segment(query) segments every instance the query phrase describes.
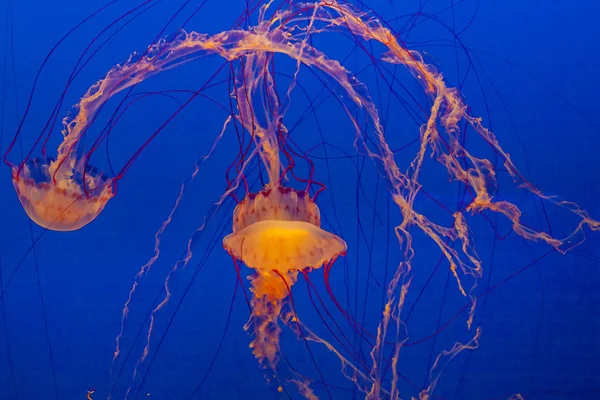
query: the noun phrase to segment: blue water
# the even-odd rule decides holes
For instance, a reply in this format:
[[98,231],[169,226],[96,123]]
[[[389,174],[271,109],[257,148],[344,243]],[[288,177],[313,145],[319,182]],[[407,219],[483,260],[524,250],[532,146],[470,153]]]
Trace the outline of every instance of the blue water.
[[[285,393],[280,393],[248,349],[252,337],[242,329],[250,314],[238,287],[232,260],[220,246],[223,235],[229,233],[233,202],[228,200],[203,232],[194,236],[191,262],[172,276],[170,303],[158,314],[149,354],[134,381],[131,372],[143,349],[148,314],[161,292],[166,274],[184,254],[191,234],[201,226],[226,187],[225,170],[240,149],[232,127],[189,185],[172,221],[162,237],[160,257],[135,294],[125,327],[122,356],[111,362],[124,304],[138,269],[154,254],[155,234],[172,209],[183,182],[188,182],[196,161],[209,152],[228,115],[210,100],[201,97],[177,116],[144,151],[118,185],[117,195],[95,221],[76,232],[51,232],[30,223],[15,194],[8,166],[0,176],[0,257],[3,288],[0,334],[0,399],[83,399],[94,388],[93,399],[106,398],[117,376],[112,399],[121,399],[132,384],[130,398],[187,399],[197,390],[195,399],[256,399],[299,398],[293,385],[284,381]],[[406,22],[419,8],[419,1],[378,1],[364,2],[403,34],[408,47],[422,52],[462,94],[472,110],[494,133],[527,178],[544,191],[575,202],[599,219],[600,175],[597,156],[600,146],[598,55],[600,6],[591,1],[556,1],[548,2],[423,0],[419,18]],[[437,385],[434,399],[501,399],[520,392],[527,399],[600,399],[598,364],[600,360],[600,285],[598,233],[589,233],[586,242],[564,256],[512,234],[498,241],[488,221],[479,216],[469,217],[484,270],[475,294],[501,283],[479,301],[474,324],[483,329],[478,350],[462,352],[448,364]],[[392,229],[401,219],[386,195],[387,184],[371,161],[352,147],[354,133],[345,112],[331,98],[294,128],[292,135],[305,150],[325,141],[332,146],[313,151],[317,179],[329,185],[319,202],[324,227],[341,235],[348,244],[348,256],[338,259],[331,274],[332,289],[368,331],[375,333],[381,314],[384,285],[402,257]],[[2,154],[6,151],[27,105],[37,70],[50,50],[69,29],[106,2],[5,0],[2,5]],[[466,303],[444,261],[436,268],[441,253],[429,240],[417,235],[413,281],[403,316],[410,312],[409,342],[418,341],[443,327]],[[10,158],[13,163],[29,151],[53,108],[78,57],[97,32],[138,3],[121,0],[82,27],[57,48],[41,74],[23,131]],[[161,2],[111,37],[70,87],[47,149],[50,156],[60,141],[60,119],[109,68],[150,44],[184,2]],[[157,95],[134,104],[115,127],[108,146],[95,153],[92,163],[110,175],[110,168],[118,169],[179,106],[175,99]],[[312,387],[320,398],[349,399],[365,397],[340,373],[339,359],[316,343],[308,345],[284,327],[281,342],[283,354],[294,368],[314,381]],[[428,372],[438,353],[473,337],[464,313],[433,338],[402,350],[399,364],[401,397],[409,399],[429,384]],[[140,92],[175,89],[196,90],[221,66],[221,60],[210,56],[152,78],[135,89]],[[242,0],[208,0],[186,24],[186,29],[212,33],[229,29],[246,6]],[[503,175],[500,180],[501,196],[521,206],[526,223],[538,229],[548,229],[539,199],[520,191]],[[460,188],[427,156],[428,168],[422,180],[427,192],[446,205],[456,207]],[[353,52],[354,41],[332,36],[314,42],[332,58],[343,59],[348,70],[359,71],[370,64],[363,52]],[[418,125],[404,111],[387,112],[386,130],[392,148],[398,148],[418,137]],[[296,311],[301,319],[324,338],[334,341],[311,302],[302,278],[293,289]],[[288,118],[295,122],[309,103],[302,91],[314,96],[326,83],[303,69]],[[367,359],[369,349],[329,300],[321,271],[311,273],[312,280],[335,319]],[[574,228],[575,218],[557,207],[547,206],[547,218],[559,238]],[[425,106],[429,102],[411,76],[398,69],[403,98]],[[377,106],[384,105],[390,88],[378,82],[373,67],[357,74],[371,89]],[[427,197],[418,197],[419,212],[448,225],[453,220]],[[206,95],[228,105],[227,69]],[[179,28],[202,2],[192,0],[168,26],[165,35]],[[295,63],[276,59],[282,86],[295,71]],[[397,163],[405,170],[417,149],[414,145],[397,153]],[[511,231],[509,223],[488,213],[501,237]],[[467,140],[487,157],[494,156],[471,132]],[[98,134],[110,115],[107,111],[89,134]],[[280,360],[283,380],[291,377],[287,364]],[[246,291],[250,270],[241,270]],[[326,392],[312,357],[329,388]],[[333,146],[355,156],[349,159]],[[503,281],[527,265],[523,272]]]

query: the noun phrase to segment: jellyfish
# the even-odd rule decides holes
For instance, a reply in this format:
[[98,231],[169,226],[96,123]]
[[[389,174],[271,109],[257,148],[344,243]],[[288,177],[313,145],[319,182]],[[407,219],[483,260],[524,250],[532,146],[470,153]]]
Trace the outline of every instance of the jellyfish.
[[[13,163],[8,159],[14,149],[30,109],[34,91],[32,91],[25,113],[11,142],[4,155],[4,161],[12,169],[12,181],[17,195],[26,213],[30,219],[43,228],[56,231],[74,231],[86,226],[102,212],[108,202],[116,193],[116,179],[110,178],[89,163],[89,159],[98,146],[98,141],[85,153],[81,152],[81,138],[85,136],[88,128],[96,113],[96,108],[103,104],[95,100],[93,93],[88,92],[77,106],[82,108],[74,120],[67,118],[62,119],[64,139],[58,147],[56,157],[47,157],[47,144],[51,134],[51,122],[58,117],[57,111],[64,100],[65,94],[76,73],[76,65],[55,109],[51,114],[33,146],[21,162]],[[33,158],[32,154],[41,141],[43,157]],[[43,70],[44,62],[38,73]],[[87,123],[88,114],[91,120]]]
[[[85,167],[85,173],[64,178],[54,179],[49,171],[52,165],[56,160],[36,158],[27,161],[19,166],[13,166],[12,180],[17,195],[25,211],[31,220],[43,228],[56,231],[71,231],[80,229],[96,218],[102,211],[114,194],[110,180],[90,166]],[[83,189],[84,185],[88,189]]]
[[235,208],[233,218],[233,232],[223,239],[223,247],[236,260],[241,261],[256,272],[250,278],[252,285],[251,291],[253,295],[251,302],[252,308],[250,320],[245,329],[253,329],[254,338],[250,346],[259,362],[266,361],[271,368],[275,369],[278,357],[280,329],[278,323],[283,301],[288,297],[292,286],[297,280],[299,271],[319,269],[324,264],[331,264],[339,256],[346,253],[346,243],[336,235],[321,229],[319,208],[306,192],[278,186],[273,188],[267,188],[256,194],[249,193]]

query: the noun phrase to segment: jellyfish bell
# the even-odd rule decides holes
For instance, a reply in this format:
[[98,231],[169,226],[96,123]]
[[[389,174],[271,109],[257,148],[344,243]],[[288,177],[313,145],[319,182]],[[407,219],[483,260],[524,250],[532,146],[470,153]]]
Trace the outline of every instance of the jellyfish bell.
[[320,212],[314,201],[306,192],[278,186],[271,189],[266,189],[256,194],[249,194],[235,207],[233,219],[233,232],[224,238],[223,247],[235,259],[243,262],[257,272],[249,277],[252,283],[251,317],[244,329],[253,330],[254,338],[250,345],[257,360],[261,363],[266,362],[271,369],[275,370],[279,354],[279,337],[281,330],[277,319],[289,320],[289,315],[279,316],[282,312],[283,302],[289,295],[291,286],[296,282],[299,270],[316,269],[327,263],[332,263],[339,255],[345,255],[347,246],[343,239],[320,228]]
[[49,171],[50,165],[56,160],[49,158],[34,158],[20,165],[12,166],[12,180],[18,197],[29,218],[42,227],[54,231],[71,231],[79,229],[86,225],[96,218],[114,194],[111,180],[93,167],[89,166],[81,168],[86,172],[82,173],[75,169],[70,176],[61,175],[54,177]]
[[282,273],[302,270],[306,268],[315,269],[345,253],[347,244],[339,237],[320,228],[320,213],[318,207],[306,192],[278,186],[277,188],[264,190],[256,194],[250,194],[234,209],[233,222],[233,233],[224,238],[223,245],[230,255],[243,262],[250,268],[261,271],[278,271]]

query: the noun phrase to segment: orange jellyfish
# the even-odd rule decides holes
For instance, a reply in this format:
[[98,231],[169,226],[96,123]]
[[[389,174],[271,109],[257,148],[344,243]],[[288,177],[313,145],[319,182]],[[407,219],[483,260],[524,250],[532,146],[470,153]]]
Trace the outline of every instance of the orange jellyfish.
[[[51,121],[57,118],[56,111],[62,103],[68,85],[33,146],[21,162],[15,163],[8,161],[8,157],[13,150],[25,122],[29,109],[29,104],[17,131],[4,156],[4,162],[12,169],[12,180],[18,197],[26,213],[32,221],[46,229],[56,231],[71,231],[79,229],[88,224],[98,216],[115,193],[117,180],[121,177],[110,178],[89,164],[90,157],[110,131],[106,129],[85,154],[80,151],[81,140],[87,133],[88,126],[95,120],[97,112],[105,102],[94,86],[88,90],[76,108],[78,112],[74,118],[67,117],[63,119],[63,140],[59,146],[55,158],[46,157],[48,143],[51,131]],[[38,158],[31,158],[32,153],[40,143],[43,156]]]
[[251,314],[246,330],[253,330],[254,338],[250,345],[256,358],[262,363],[265,362],[274,370],[278,361],[280,328],[278,322],[284,300],[288,297],[289,289],[296,281],[298,272],[307,269],[311,270],[319,268],[324,264],[333,262],[339,255],[344,255],[347,248],[346,243],[338,236],[320,228],[320,215],[319,208],[306,192],[278,186],[273,188],[268,187],[256,194],[250,193],[235,207],[233,221],[233,232],[224,238],[223,246],[234,259],[241,261],[256,272],[250,278],[252,285]]
[[[4,162],[12,169],[12,180],[18,197],[28,217],[45,229],[57,231],[71,231],[79,229],[88,224],[98,216],[115,193],[118,177],[111,179],[89,164],[90,157],[111,130],[106,128],[84,155],[81,151],[81,138],[87,134],[88,128],[110,94],[119,92],[111,87],[108,97],[94,84],[74,108],[77,114],[72,118],[68,116],[62,119],[62,131],[63,139],[58,148],[56,158],[47,157],[47,146],[69,87],[77,75],[78,63],[73,69],[63,92],[32,147],[21,162],[13,163],[8,160],[9,156],[14,149],[29,114],[36,87],[34,83],[25,111],[15,134],[4,155]],[[38,78],[46,63],[58,46],[54,46],[49,52],[37,73]],[[41,146],[42,157],[32,158],[33,153],[37,146]]]
[[71,176],[58,180],[50,174],[49,169],[56,160],[32,159],[19,166],[12,166],[12,180],[18,197],[27,215],[37,224],[44,228],[56,231],[71,231],[79,229],[94,220],[104,208],[109,199],[113,197],[113,189],[109,179],[91,167],[87,167],[84,174],[73,173]]

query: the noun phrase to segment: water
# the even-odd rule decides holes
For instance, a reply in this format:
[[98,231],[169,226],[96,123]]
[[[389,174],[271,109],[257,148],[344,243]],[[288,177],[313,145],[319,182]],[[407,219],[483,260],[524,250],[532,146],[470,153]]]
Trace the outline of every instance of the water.
[[[305,341],[282,323],[281,352],[276,379],[271,368],[262,368],[248,347],[254,336],[243,329],[250,315],[231,257],[221,248],[222,236],[231,232],[232,197],[215,207],[228,184],[224,174],[241,149],[237,131],[248,147],[250,135],[226,121],[231,111],[230,71],[239,71],[239,64],[225,65],[208,88],[161,130],[118,183],[116,195],[94,221],[76,232],[50,232],[30,222],[14,191],[7,165],[0,179],[2,298],[0,345],[0,399],[58,398],[63,399],[114,398],[143,398],[166,399],[229,399],[302,398],[291,379],[307,378],[319,398],[363,398],[370,385],[357,387],[340,373],[340,360],[321,344]],[[460,209],[467,219],[483,271],[472,294],[479,297],[471,330],[467,329],[469,296],[463,296],[437,244],[413,226],[412,283],[401,315],[409,333],[398,362],[400,397],[411,398],[432,384],[429,373],[439,353],[472,339],[480,326],[479,348],[460,352],[445,368],[431,397],[447,399],[495,399],[520,394],[527,399],[594,399],[600,396],[596,367],[600,352],[597,315],[600,310],[597,233],[585,227],[586,241],[562,256],[545,243],[526,240],[512,232],[508,219],[489,211],[473,216],[463,209],[473,198],[427,153],[414,210],[445,226],[453,227],[452,212]],[[598,140],[596,53],[600,8],[590,2],[557,2],[540,6],[515,2],[435,1],[420,5],[415,1],[396,3],[377,1],[365,3],[399,33],[403,44],[424,54],[425,60],[443,74],[449,87],[458,87],[471,115],[481,116],[523,175],[545,193],[576,202],[594,218],[599,216],[600,177],[596,163]],[[317,198],[324,229],[342,236],[348,246],[347,256],[336,259],[329,276],[332,292],[346,314],[342,313],[328,293],[321,268],[309,273],[310,285],[300,276],[292,291],[296,317],[368,373],[373,364],[369,355],[381,316],[386,287],[400,261],[406,260],[393,230],[403,219],[387,191],[391,186],[383,168],[354,147],[355,129],[341,104],[351,104],[348,96],[317,68],[301,68],[284,121],[289,130],[290,148],[308,151],[315,168],[314,179],[328,186]],[[4,5],[2,149],[6,153],[26,107],[36,73],[47,54],[66,32],[102,5],[98,3],[6,1]],[[135,51],[142,53],[155,38],[174,34],[179,27],[211,34],[230,29],[247,5],[243,2],[189,2],[178,15],[180,4],[160,2],[115,32],[137,10],[110,28],[92,48],[110,38],[70,84],[47,146],[52,158],[60,141],[61,120],[92,84]],[[366,85],[380,114],[387,139],[400,169],[405,172],[417,151],[417,135],[432,102],[418,82],[401,66],[381,63],[378,71],[352,37],[332,32],[315,35],[313,45],[342,64]],[[224,64],[221,58],[209,55],[153,77],[136,86],[133,93],[163,93],[138,97],[89,162],[112,178],[153,133]],[[101,30],[139,3],[114,3],[57,47],[39,78],[27,119],[8,160],[18,164],[34,145],[83,50]],[[519,188],[508,178],[499,155],[470,128],[466,133],[465,148],[497,166],[499,184],[496,198],[513,202],[522,210],[525,226],[562,238],[574,230],[580,218]],[[154,254],[155,234],[172,210],[183,184],[186,189],[171,222],[161,236],[159,257],[134,293],[124,328],[119,357],[113,362],[115,340],[121,328],[122,309],[138,271]],[[157,314],[148,354],[134,380],[133,369],[145,345],[149,313],[162,298],[165,278],[177,264],[168,284],[172,298]],[[82,142],[81,155],[89,149],[124,97],[122,93],[109,100]],[[282,55],[274,57],[275,82],[282,102],[297,65]],[[246,174],[252,192],[260,190],[266,171],[254,160]],[[386,391],[393,377],[387,366],[394,347],[389,343],[381,360]],[[358,107],[349,112],[374,139],[372,128]],[[292,152],[298,176],[308,177],[306,161]],[[380,60],[383,46],[370,41],[364,49]],[[241,279],[248,295],[250,269],[242,266]],[[179,261],[186,255],[190,239],[191,259],[185,267]],[[207,160],[206,156],[225,126],[224,134]],[[288,187],[306,187],[289,176]],[[467,292],[474,280],[461,275]],[[215,210],[214,218],[199,232],[195,233]],[[394,323],[387,341],[396,342]],[[257,23],[258,12],[252,13],[248,25]],[[42,156],[38,145],[31,156]]]

